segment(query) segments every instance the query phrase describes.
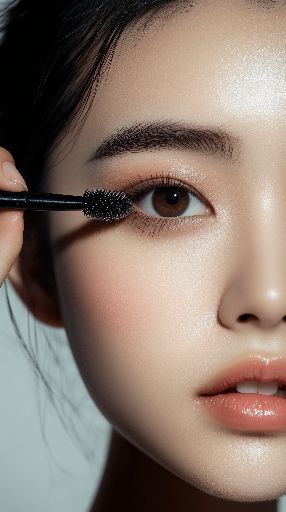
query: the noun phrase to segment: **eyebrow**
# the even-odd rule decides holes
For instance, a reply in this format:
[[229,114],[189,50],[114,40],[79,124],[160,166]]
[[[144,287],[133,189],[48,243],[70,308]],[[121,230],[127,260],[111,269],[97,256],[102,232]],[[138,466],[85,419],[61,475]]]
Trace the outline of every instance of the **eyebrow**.
[[129,126],[124,126],[116,131],[105,139],[97,148],[86,162],[87,164],[108,157],[113,157],[127,152],[136,153],[144,151],[174,149],[196,151],[206,155],[215,156],[229,160],[233,160],[237,153],[238,143],[238,139],[220,129],[196,126],[177,121],[163,120],[164,121],[140,122],[136,122]]

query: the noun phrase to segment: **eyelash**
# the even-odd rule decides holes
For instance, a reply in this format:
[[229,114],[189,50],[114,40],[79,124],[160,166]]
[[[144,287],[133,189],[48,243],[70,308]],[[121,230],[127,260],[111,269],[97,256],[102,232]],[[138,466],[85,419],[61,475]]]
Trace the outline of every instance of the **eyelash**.
[[[156,236],[158,237],[163,232],[177,229],[188,224],[193,224],[203,216],[192,216],[160,218],[143,213],[143,211],[138,209],[129,217],[131,223],[144,234],[147,229],[152,238]],[[159,174],[155,174],[146,179],[142,179],[142,177],[138,174],[139,182],[130,181],[121,191],[128,193],[133,201],[140,197],[143,193],[145,194],[157,187],[169,186],[178,187],[181,189],[186,190],[205,204],[205,206],[209,207],[206,201],[198,191],[181,181],[169,175]]]

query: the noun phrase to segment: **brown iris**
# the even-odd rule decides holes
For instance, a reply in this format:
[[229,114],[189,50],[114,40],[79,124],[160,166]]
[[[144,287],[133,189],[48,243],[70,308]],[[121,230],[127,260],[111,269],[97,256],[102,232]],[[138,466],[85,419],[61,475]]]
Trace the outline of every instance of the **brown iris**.
[[162,216],[169,217],[174,217],[182,215],[185,211],[189,204],[190,200],[188,191],[178,187],[161,187],[156,189],[153,195],[152,200],[152,205],[158,214]]

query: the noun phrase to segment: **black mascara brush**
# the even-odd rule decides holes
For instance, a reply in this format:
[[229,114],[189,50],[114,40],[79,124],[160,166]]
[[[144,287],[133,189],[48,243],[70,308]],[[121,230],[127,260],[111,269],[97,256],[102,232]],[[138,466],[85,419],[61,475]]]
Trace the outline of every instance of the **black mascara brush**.
[[48,211],[59,210],[63,211],[72,210],[82,210],[85,216],[91,218],[108,222],[125,218],[131,212],[133,205],[132,198],[123,192],[101,189],[91,190],[87,189],[82,196],[67,195],[48,193],[10,192],[4,191],[0,191],[0,209],[17,209],[41,211]]

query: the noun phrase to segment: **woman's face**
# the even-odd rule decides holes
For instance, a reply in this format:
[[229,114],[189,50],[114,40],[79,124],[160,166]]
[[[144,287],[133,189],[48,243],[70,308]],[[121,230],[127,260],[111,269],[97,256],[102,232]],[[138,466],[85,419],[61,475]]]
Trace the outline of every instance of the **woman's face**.
[[[246,1],[225,1],[201,1],[193,8],[153,22],[144,32],[130,31],[121,40],[108,73],[97,92],[89,117],[75,145],[62,161],[59,149],[54,153],[47,191],[78,195],[88,188],[123,189],[147,180],[151,189],[135,199],[137,206],[145,216],[131,216],[117,223],[105,224],[85,218],[82,212],[54,212],[50,214],[50,233],[63,319],[74,355],[88,390],[101,411],[122,435],[156,461],[181,478],[207,492],[225,498],[254,500],[273,499],[286,492],[286,432],[261,435],[225,428],[195,403],[196,392],[221,370],[249,356],[277,357],[286,354],[286,327],[282,317],[286,314],[286,51],[286,6],[263,10]],[[151,140],[144,148],[138,137],[130,150],[115,154],[86,163],[102,142],[121,127],[154,122],[170,121],[204,129],[224,132],[230,139],[224,153],[218,143],[185,137],[185,145],[174,145],[175,138],[169,137],[167,144],[155,147]],[[158,192],[161,175],[173,177],[171,182],[188,189],[181,199],[181,213]],[[157,201],[153,207],[150,199],[154,186],[157,190]],[[244,322],[239,320],[242,314],[252,314]],[[184,211],[183,204],[189,197],[189,205]]]

